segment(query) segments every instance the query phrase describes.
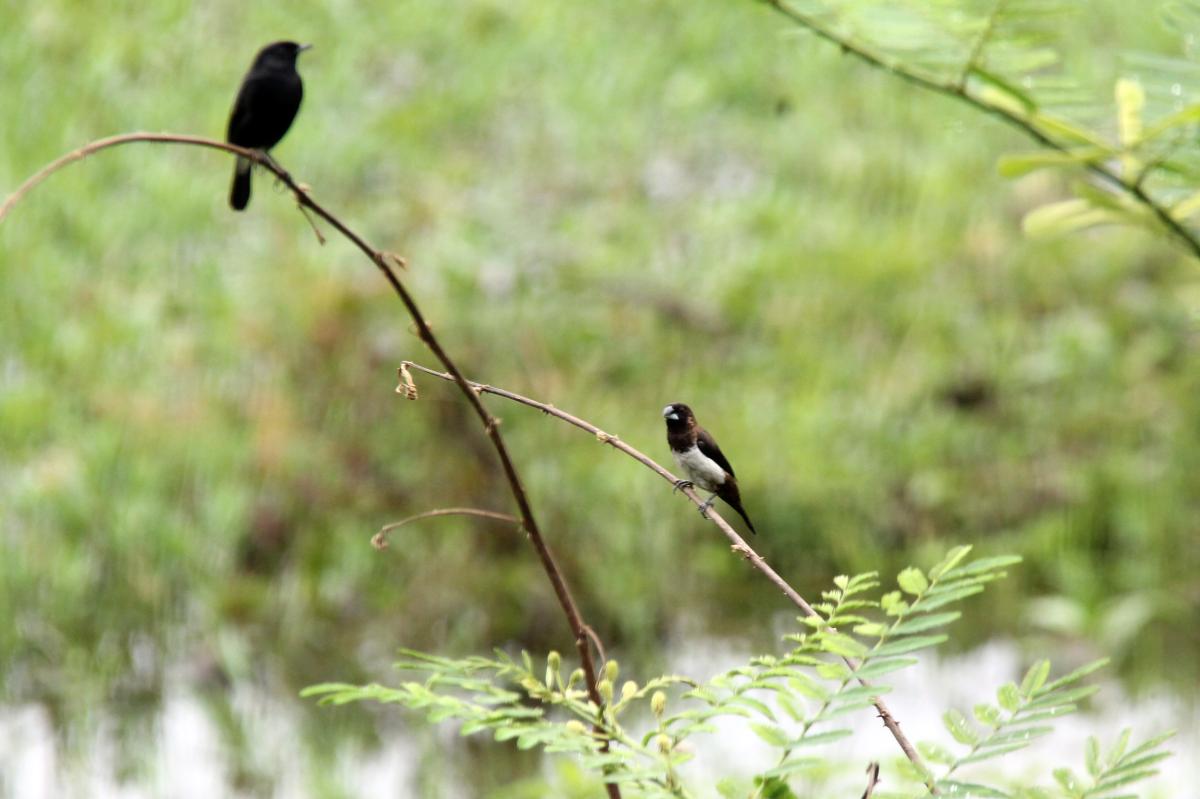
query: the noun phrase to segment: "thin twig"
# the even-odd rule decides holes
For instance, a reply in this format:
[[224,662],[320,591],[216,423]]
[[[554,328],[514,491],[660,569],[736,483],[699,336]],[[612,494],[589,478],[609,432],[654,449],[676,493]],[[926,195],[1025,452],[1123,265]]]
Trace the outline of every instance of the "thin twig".
[[33,189],[53,174],[69,164],[105,149],[124,144],[144,141],[185,144],[216,148],[241,156],[270,168],[258,151],[198,136],[171,134],[132,133],[112,136],[94,141],[60,157],[45,166],[21,184],[0,206],[0,222]]
[[388,545],[387,537],[390,532],[409,523],[428,518],[457,515],[462,516],[472,516],[508,522],[519,525],[521,520],[512,515],[488,510],[463,507],[454,507],[452,508],[437,509],[413,515],[399,521],[384,525],[371,539],[372,546],[380,550],[385,549]]
[[312,218],[307,210],[302,204],[298,204],[298,209],[309,224],[316,237],[319,244],[323,246],[327,242],[324,236],[314,220]]
[[[952,81],[941,80],[914,67],[888,61],[881,55],[837,33],[810,16],[789,6],[782,0],[762,0],[789,20],[865,63],[929,91],[956,99],[976,109],[999,119],[1020,131],[1046,148],[1069,154],[1070,148],[1056,141],[1041,130],[1027,118],[1005,107],[994,105],[971,93],[967,85]],[[1148,194],[1141,182],[1128,182],[1104,163],[1089,161],[1080,165],[1087,171],[1118,190],[1129,195],[1150,210],[1160,223],[1195,257],[1200,258],[1200,237],[1174,218],[1169,209],[1159,203]]]
[[963,69],[957,82],[957,86],[960,91],[965,91],[972,72],[980,67],[983,51],[994,31],[996,22],[1003,9],[1006,0],[995,0],[992,11],[987,17],[984,27],[975,41]]
[[[534,408],[592,434],[601,443],[607,444],[631,457],[657,474],[674,487],[677,483],[676,476],[651,458],[614,435],[581,418],[556,407],[492,385],[468,381],[468,385],[476,392],[492,394]],[[731,542],[733,551],[741,556],[760,572],[807,616],[821,618],[811,605],[750,547],[747,543],[714,509],[709,508],[704,516],[717,526]],[[872,701],[880,718],[907,757],[922,775],[926,775],[926,784],[932,794],[939,793],[922,760],[881,698],[875,696]],[[448,381],[454,380],[451,375],[405,360],[399,369],[402,384],[411,383],[411,369]],[[704,504],[692,488],[684,487],[681,492],[698,507]],[[857,671],[858,663],[854,658],[842,658],[852,671]],[[861,678],[856,678],[861,685],[870,686],[869,682]]]
[[868,782],[865,790],[860,799],[871,799],[876,787],[881,781],[879,778],[880,768],[879,763],[873,762],[868,765],[866,771],[868,778]]
[[596,648],[599,655],[602,666],[607,663],[607,655],[602,642],[600,638],[590,626],[585,625],[584,630],[593,644]]
[[1181,146],[1191,138],[1186,132],[1181,131],[1182,135],[1175,135],[1173,140],[1157,155],[1146,162],[1138,173],[1132,184],[1136,187],[1141,187],[1152,173],[1170,159]]
[[[205,137],[173,134],[130,133],[97,140],[61,157],[44,167],[23,183],[0,207],[0,222],[31,189],[68,164],[105,149],[134,142],[153,142],[191,145],[220,150],[247,158],[269,170],[292,192],[301,207],[308,209],[327,222],[366,255],[382,273],[414,321],[419,337],[447,371],[478,417],[497,455],[519,511],[521,522],[540,560],[574,636],[576,649],[585,675],[588,694],[598,709],[604,706],[597,688],[597,676],[589,642],[589,628],[584,621],[565,580],[541,532],[522,482],[499,430],[498,420],[490,414],[438,340],[414,299],[397,277],[391,264],[403,263],[392,254],[373,247],[338,217],[312,198],[312,194],[272,159],[259,152]],[[621,795],[617,785],[605,782],[605,787],[610,799],[620,799]],[[608,745],[605,739],[600,747],[607,752]]]

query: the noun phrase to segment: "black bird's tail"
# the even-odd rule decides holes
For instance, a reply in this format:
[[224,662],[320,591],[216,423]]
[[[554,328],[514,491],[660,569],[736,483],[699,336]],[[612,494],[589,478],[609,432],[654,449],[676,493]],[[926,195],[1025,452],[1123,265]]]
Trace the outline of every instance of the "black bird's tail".
[[245,209],[249,201],[251,193],[251,176],[252,164],[247,158],[237,157],[233,181],[230,196],[230,204],[233,209],[239,211]]

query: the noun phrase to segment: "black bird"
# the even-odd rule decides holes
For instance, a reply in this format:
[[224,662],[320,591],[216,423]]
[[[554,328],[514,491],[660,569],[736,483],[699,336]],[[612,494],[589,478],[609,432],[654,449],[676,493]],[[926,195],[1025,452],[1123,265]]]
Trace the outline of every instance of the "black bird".
[[753,534],[757,532],[741,504],[739,492],[733,469],[708,431],[699,426],[690,407],[681,403],[674,403],[664,408],[663,413],[667,429],[667,440],[675,460],[688,478],[677,482],[677,488],[696,486],[713,494],[700,507],[703,514],[718,496],[743,517]]
[[[229,121],[226,139],[229,143],[266,152],[277,144],[287,132],[297,113],[303,96],[303,85],[296,67],[297,55],[311,46],[288,41],[271,43],[260,50],[240,87]],[[251,192],[251,161],[238,157],[230,195],[230,205],[235,210],[242,210],[247,206]]]

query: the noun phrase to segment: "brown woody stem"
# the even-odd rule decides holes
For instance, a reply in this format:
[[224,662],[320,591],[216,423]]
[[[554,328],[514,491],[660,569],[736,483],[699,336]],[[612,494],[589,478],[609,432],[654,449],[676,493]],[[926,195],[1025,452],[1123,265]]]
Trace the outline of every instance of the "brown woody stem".
[[[63,167],[102,150],[129,143],[150,142],[191,145],[224,151],[250,159],[275,175],[294,195],[301,208],[310,210],[333,227],[365,254],[380,271],[414,320],[419,337],[447,371],[448,377],[456,383],[479,420],[498,457],[513,497],[519,510],[520,520],[537,554],[574,636],[576,647],[586,679],[588,695],[598,708],[604,705],[597,688],[597,678],[588,638],[595,635],[584,621],[554,557],[541,532],[520,477],[499,431],[498,420],[492,416],[438,340],[414,299],[397,277],[392,267],[394,256],[375,248],[317,201],[271,158],[259,152],[209,138],[189,135],[144,133],[129,133],[94,141],[50,163],[27,180],[0,205],[0,223],[29,191]],[[616,784],[604,783],[610,799],[620,799],[621,794]],[[607,751],[609,743],[605,739],[600,746]]]
[[[602,443],[607,444],[624,453],[656,473],[672,486],[676,485],[678,480],[671,472],[643,453],[614,435],[579,417],[553,406],[510,391],[485,384],[468,381],[468,385],[476,392],[496,395],[539,410],[592,434]],[[733,551],[747,560],[808,617],[820,617],[808,602],[776,572],[711,506],[705,514],[731,542]],[[880,719],[892,735],[905,755],[922,775],[928,775],[929,771],[914,747],[901,730],[898,723],[882,699],[875,696],[872,701]],[[404,380],[405,370],[416,370],[444,380],[454,380],[450,374],[425,367],[410,361],[403,361],[400,378]],[[704,503],[691,487],[684,487],[680,491],[698,507]],[[850,669],[856,671],[859,664],[852,658],[843,658]],[[926,784],[932,793],[938,793],[932,779],[926,776]],[[865,679],[856,678],[864,686],[870,685]]]

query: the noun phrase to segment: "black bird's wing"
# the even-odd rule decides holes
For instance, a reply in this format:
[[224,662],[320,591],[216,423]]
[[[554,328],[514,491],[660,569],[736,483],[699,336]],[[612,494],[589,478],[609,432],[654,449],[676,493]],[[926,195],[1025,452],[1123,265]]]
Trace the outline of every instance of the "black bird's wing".
[[697,427],[697,440],[696,444],[701,454],[709,458],[715,462],[731,476],[736,476],[731,466],[713,438],[705,429]]
[[717,487],[716,493],[740,515],[745,521],[752,533],[757,533],[742,505],[735,474],[731,466],[712,436],[704,428],[696,427],[696,445],[700,453],[710,459],[723,469],[731,477]]
[[252,136],[253,129],[252,110],[257,87],[257,81],[252,80],[248,77],[241,86],[237,95],[227,128],[226,141],[243,146],[252,146],[247,142]]
[[254,70],[247,76],[239,90],[229,121],[226,140],[241,146],[259,149],[269,149],[275,146],[287,132],[297,113],[303,97],[303,86],[298,74],[293,70],[283,74]]

